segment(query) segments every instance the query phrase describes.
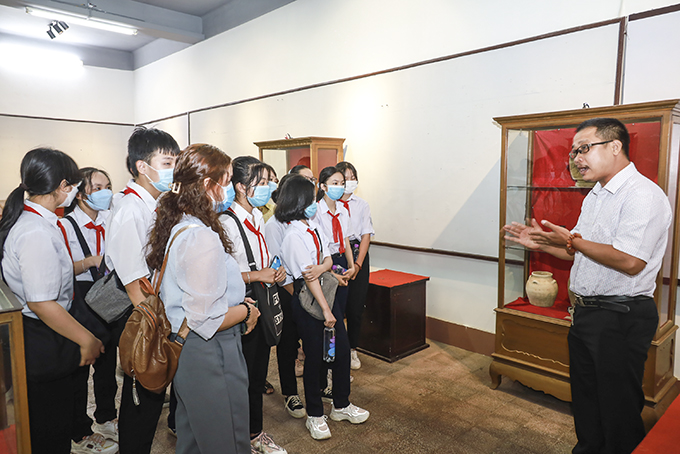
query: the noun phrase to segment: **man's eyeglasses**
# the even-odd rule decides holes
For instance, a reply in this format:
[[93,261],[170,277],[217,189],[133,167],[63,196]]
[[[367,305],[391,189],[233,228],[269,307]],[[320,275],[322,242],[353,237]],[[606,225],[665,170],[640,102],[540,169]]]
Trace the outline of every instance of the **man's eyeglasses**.
[[612,142],[613,140],[614,139],[606,141],[595,143],[584,144],[575,149],[571,149],[573,150],[568,154],[571,159],[575,159],[579,153],[583,155],[587,154],[593,146],[606,144]]
[[315,184],[317,183],[317,178],[313,177],[309,178],[305,178],[309,181]]

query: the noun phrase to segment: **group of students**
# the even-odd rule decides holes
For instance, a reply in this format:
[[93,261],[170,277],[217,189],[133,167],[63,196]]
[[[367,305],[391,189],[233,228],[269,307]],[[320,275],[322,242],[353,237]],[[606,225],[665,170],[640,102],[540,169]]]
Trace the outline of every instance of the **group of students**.
[[[151,392],[125,374],[119,412],[115,409],[117,344],[132,309],[146,298],[139,283],[168,261],[160,292],[174,334],[185,320],[189,329],[170,394],[179,453],[286,453],[263,429],[262,405],[270,353],[251,286],[260,281],[277,289],[284,317],[277,355],[284,406],[293,417],[306,419],[306,426],[314,440],[331,437],[321,399],[332,399],[330,419],[358,424],[368,420],[369,412],[350,403],[350,368],[361,367],[356,350],[368,284],[369,246],[373,231],[368,203],[353,194],[358,182],[356,169],[347,161],[322,170],[317,181],[308,167],[296,166],[278,182],[273,167],[247,155],[232,159],[221,150],[208,144],[194,144],[181,151],[171,135],[156,129],[136,128],[128,142],[127,167],[132,176],[123,192],[113,195],[107,172],[93,168],[80,169],[68,154],[44,147],[28,152],[21,163],[21,184],[9,195],[0,222],[0,262],[3,278],[23,306],[25,337],[32,453],[149,453],[166,394]],[[119,319],[110,323],[82,316],[83,298],[104,266],[123,286],[132,304]],[[336,264],[343,268],[333,274],[340,283],[332,305],[325,300],[318,277]],[[305,283],[323,311],[323,320],[318,320],[301,308],[298,294]],[[55,345],[72,345],[78,357],[70,369],[61,358],[45,358],[45,352]],[[333,363],[323,361],[324,327],[335,327],[336,355]],[[295,368],[300,340],[305,354],[303,379],[306,410],[299,396]],[[89,365],[94,365],[95,422],[87,414]],[[59,220],[56,208],[65,206],[65,217]],[[332,370],[332,387],[327,385],[328,369]],[[270,211],[266,224],[262,212]]]

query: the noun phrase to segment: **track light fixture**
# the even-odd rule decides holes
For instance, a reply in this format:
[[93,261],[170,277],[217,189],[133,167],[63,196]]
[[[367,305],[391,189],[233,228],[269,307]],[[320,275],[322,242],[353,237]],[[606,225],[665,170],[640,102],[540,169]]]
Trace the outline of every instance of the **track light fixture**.
[[51,22],[48,28],[47,33],[51,40],[56,38],[55,32],[60,35],[66,30],[70,27],[64,22],[62,21],[56,21],[56,20]]

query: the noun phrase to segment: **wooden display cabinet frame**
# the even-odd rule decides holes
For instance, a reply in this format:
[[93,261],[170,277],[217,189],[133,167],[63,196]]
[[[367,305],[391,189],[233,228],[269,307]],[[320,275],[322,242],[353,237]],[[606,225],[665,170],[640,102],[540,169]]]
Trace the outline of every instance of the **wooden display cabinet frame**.
[[[670,278],[663,280],[663,265],[658,277],[655,299],[660,315],[660,324],[653,339],[645,366],[643,385],[646,403],[642,416],[648,429],[652,426],[678,394],[676,378],[673,373],[675,338],[675,311],[678,282],[678,257],[680,242],[680,223],[677,216],[680,210],[678,159],[680,139],[680,100],[665,101],[537,114],[493,118],[502,128],[501,186],[500,197],[500,227],[510,221],[506,217],[508,205],[508,168],[509,130],[529,131],[526,158],[529,166],[533,164],[534,131],[574,128],[587,119],[598,117],[614,117],[628,124],[636,122],[658,122],[660,127],[657,183],[668,194],[670,186],[673,217],[664,265],[670,256]],[[506,244],[501,232],[499,243],[498,306],[496,312],[495,350],[489,370],[494,390],[498,387],[503,375],[534,389],[542,391],[565,401],[571,401],[567,337],[570,321],[531,313],[506,307]],[[662,314],[662,287],[668,282],[668,306]],[[532,184],[535,177],[528,168],[526,192],[530,195],[535,190]],[[528,277],[528,251],[523,262],[525,282]],[[532,207],[527,194],[525,216],[530,217]],[[508,265],[521,265],[509,260]],[[558,282],[562,287],[566,282]]]
[[[319,150],[336,149],[336,164],[342,161],[344,151],[343,146],[345,138],[336,138],[311,136],[307,137],[286,139],[257,142],[253,143],[259,148],[259,159],[264,162],[264,150],[290,150],[300,148],[309,148],[310,158],[310,168],[315,176],[318,176],[321,169],[319,167]],[[288,161],[288,171],[292,167]]]

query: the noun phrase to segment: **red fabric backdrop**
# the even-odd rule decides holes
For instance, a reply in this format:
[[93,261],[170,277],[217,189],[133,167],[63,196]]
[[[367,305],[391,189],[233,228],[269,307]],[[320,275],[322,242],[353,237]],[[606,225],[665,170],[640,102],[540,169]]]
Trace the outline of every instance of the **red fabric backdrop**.
[[[576,128],[564,129],[535,131],[532,170],[532,186],[529,216],[539,221],[545,220],[572,229],[577,223],[582,203],[590,188],[576,188],[568,168],[569,164],[568,155]],[[520,298],[506,307],[558,318],[565,318],[569,306],[567,281],[569,277],[571,262],[560,260],[546,253],[531,252],[529,260],[529,273],[536,271],[547,271],[552,272],[559,285],[558,295],[554,306],[550,308],[540,308],[530,305],[526,298]],[[635,123],[626,125],[631,136],[630,157],[639,171],[656,183],[658,179],[658,154],[660,139],[660,123]]]

